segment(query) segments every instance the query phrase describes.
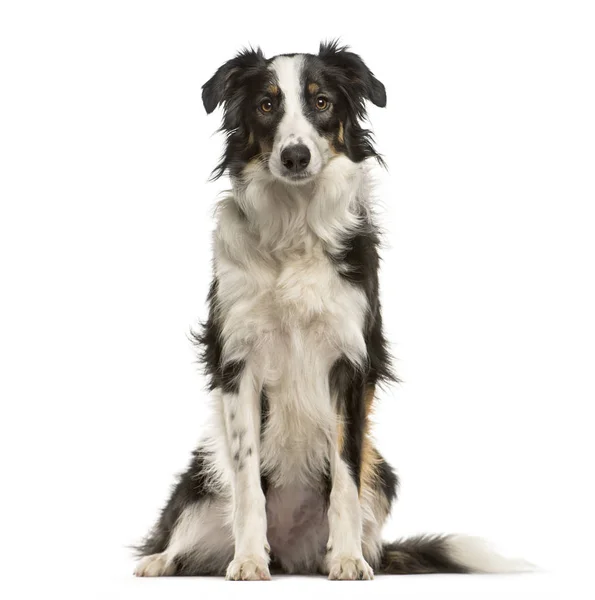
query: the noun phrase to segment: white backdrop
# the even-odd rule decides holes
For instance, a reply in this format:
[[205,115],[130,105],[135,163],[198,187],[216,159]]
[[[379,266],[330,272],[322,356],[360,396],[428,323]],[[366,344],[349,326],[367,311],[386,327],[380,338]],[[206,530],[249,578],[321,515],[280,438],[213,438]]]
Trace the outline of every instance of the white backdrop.
[[370,118],[389,171],[378,171],[378,193],[386,236],[382,281],[385,320],[402,384],[385,392],[376,415],[378,445],[402,477],[401,493],[386,537],[422,532],[465,532],[487,536],[507,552],[521,555],[559,574],[501,578],[459,577],[379,578],[364,591],[388,597],[439,593],[443,597],[552,597],[592,566],[593,422],[595,343],[595,174],[595,22],[592,2],[489,2],[243,3],[229,2],[5,2],[0,7],[0,298],[2,514],[2,557],[12,597],[59,591],[62,597],[200,597],[206,594],[362,594],[362,588],[294,578],[246,589],[214,580],[133,580],[129,546],[146,533],[201,432],[208,408],[204,386],[187,333],[203,316],[210,277],[210,215],[216,196],[229,182],[206,182],[222,147],[217,114],[206,117],[200,99],[201,84],[244,44],[260,45],[268,56],[283,52],[316,52],[320,40],[339,36],[361,55],[388,89],[387,109],[370,108]]

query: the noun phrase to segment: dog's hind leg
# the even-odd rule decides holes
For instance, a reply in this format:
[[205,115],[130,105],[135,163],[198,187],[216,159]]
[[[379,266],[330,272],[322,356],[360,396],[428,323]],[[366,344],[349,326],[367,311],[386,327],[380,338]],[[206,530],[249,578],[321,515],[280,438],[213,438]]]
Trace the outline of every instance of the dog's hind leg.
[[135,576],[146,576],[200,575],[223,574],[227,565],[233,556],[234,547],[231,523],[232,503],[230,494],[225,485],[217,484],[213,479],[213,470],[209,463],[214,457],[200,449],[195,453],[188,470],[182,475],[173,492],[156,525],[145,541],[138,549],[141,558],[135,570]]
[[207,575],[223,573],[233,554],[233,541],[232,532],[225,515],[228,511],[222,499],[213,502],[204,500],[189,506],[184,509],[175,526],[168,545],[164,551],[146,556],[139,561],[134,574],[140,576]]

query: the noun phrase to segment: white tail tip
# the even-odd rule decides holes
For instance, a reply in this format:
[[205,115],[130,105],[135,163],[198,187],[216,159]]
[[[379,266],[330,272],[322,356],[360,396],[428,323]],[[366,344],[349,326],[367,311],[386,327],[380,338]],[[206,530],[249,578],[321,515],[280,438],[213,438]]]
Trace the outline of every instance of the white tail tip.
[[503,556],[494,550],[492,546],[485,540],[478,537],[462,535],[453,535],[448,537],[447,542],[449,546],[449,554],[452,559],[466,567],[473,572],[480,573],[514,573],[534,571],[538,569],[534,565],[523,559],[515,558],[510,558]]

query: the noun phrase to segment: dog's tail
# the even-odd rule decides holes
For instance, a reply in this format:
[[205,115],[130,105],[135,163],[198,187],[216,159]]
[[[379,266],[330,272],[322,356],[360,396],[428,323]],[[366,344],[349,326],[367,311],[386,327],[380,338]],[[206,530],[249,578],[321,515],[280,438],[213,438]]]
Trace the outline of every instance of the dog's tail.
[[380,574],[419,574],[442,573],[505,573],[522,572],[535,570],[534,565],[523,560],[507,558],[497,553],[481,538],[461,535],[431,536],[425,535],[384,544],[380,567],[375,571]]

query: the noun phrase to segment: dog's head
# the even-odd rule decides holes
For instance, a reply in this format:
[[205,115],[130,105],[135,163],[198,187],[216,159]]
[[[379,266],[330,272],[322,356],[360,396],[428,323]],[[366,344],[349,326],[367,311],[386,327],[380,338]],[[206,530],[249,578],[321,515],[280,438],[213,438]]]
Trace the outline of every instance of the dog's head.
[[373,145],[369,131],[361,127],[366,99],[381,107],[386,105],[385,87],[374,75],[359,56],[334,42],[321,45],[318,55],[304,54],[280,55],[267,60],[260,50],[245,50],[219,68],[215,74],[203,87],[202,99],[207,113],[211,113],[221,103],[224,108],[222,130],[227,133],[227,145],[221,161],[214,171],[215,178],[228,171],[232,177],[240,176],[249,164],[266,170],[274,178],[292,184],[298,184],[313,180],[336,155],[345,155],[355,163],[370,157],[380,158]]

